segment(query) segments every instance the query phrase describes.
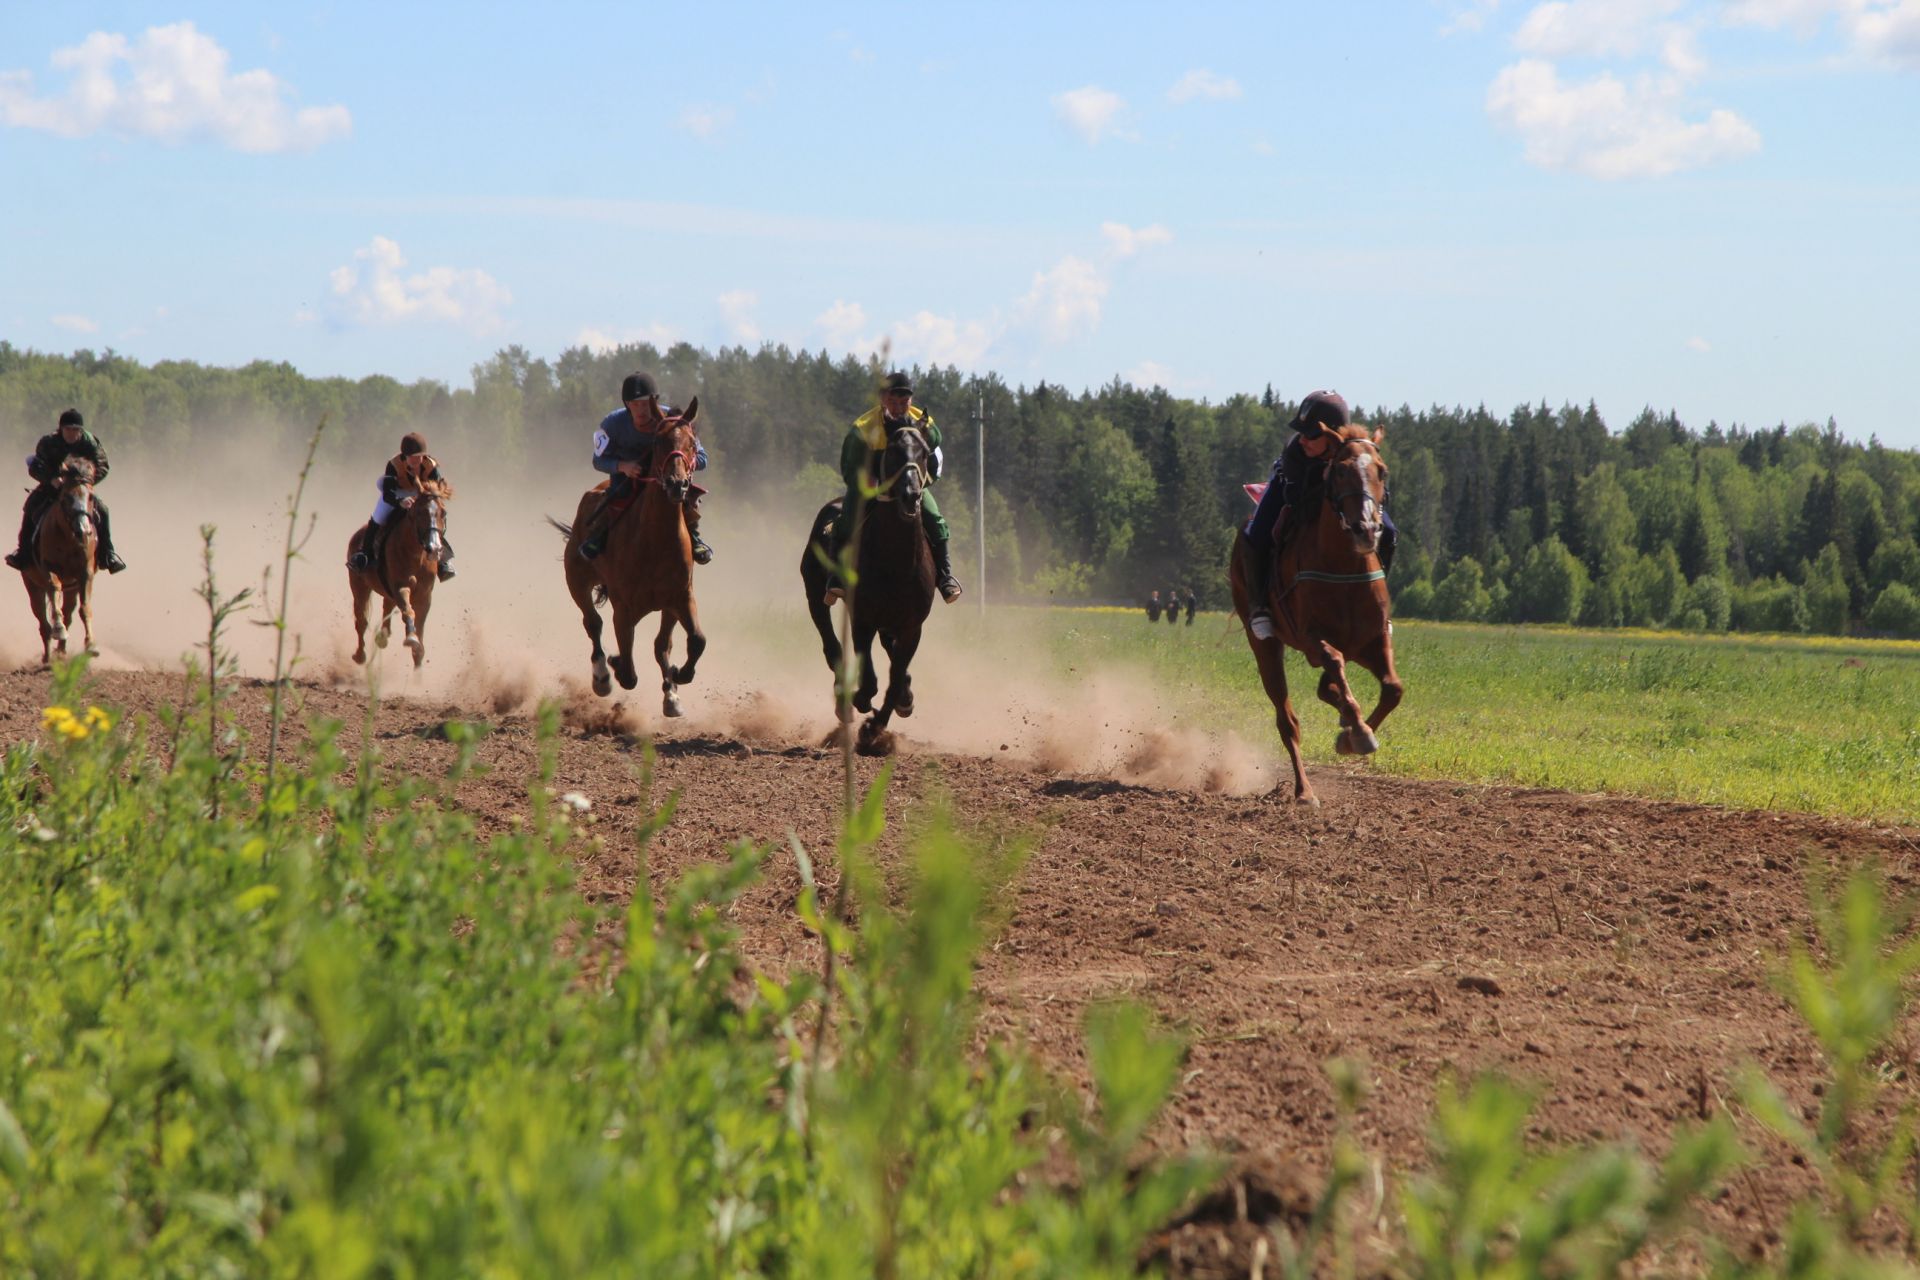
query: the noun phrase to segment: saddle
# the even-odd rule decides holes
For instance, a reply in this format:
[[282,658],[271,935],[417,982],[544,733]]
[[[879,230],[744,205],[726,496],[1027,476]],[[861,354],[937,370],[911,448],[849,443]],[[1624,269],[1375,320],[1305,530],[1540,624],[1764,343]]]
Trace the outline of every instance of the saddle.
[[[1319,509],[1325,495],[1325,484],[1315,479],[1307,484],[1299,501],[1290,507],[1285,520],[1276,524],[1273,537],[1276,549],[1285,546],[1295,531],[1310,526],[1317,518]],[[1257,505],[1270,487],[1270,482],[1250,482],[1242,485],[1248,497]]]

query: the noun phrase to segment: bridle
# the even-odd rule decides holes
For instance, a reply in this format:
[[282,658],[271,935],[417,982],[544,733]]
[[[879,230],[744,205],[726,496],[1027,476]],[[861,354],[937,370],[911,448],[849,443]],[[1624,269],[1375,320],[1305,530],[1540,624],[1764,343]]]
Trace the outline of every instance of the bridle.
[[[881,478],[880,492],[876,495],[875,502],[891,502],[896,500],[895,485],[903,476],[912,476],[916,482],[913,488],[916,496],[926,488],[927,482],[926,468],[919,458],[910,456],[900,470]],[[931,452],[924,433],[919,427],[904,425],[895,429],[889,436],[888,447],[889,452],[897,440],[910,435],[920,445],[920,457],[925,457]],[[902,444],[903,453],[907,451]]]
[[[1343,491],[1332,484],[1336,460],[1348,449],[1366,445],[1366,452],[1377,458],[1377,453],[1368,441],[1357,439],[1342,440],[1340,448],[1329,456],[1326,463],[1329,479],[1327,499],[1331,502],[1336,519],[1348,534],[1358,540],[1376,537],[1380,519],[1380,511],[1389,495],[1385,490],[1376,500],[1363,482]],[[1346,508],[1347,500],[1356,497],[1361,500],[1358,522],[1349,519]]]
[[[658,446],[671,437],[667,432],[657,434],[647,475],[640,478],[640,483],[658,483],[667,496],[676,501],[684,499],[692,482],[692,473],[696,459],[690,449],[677,447],[662,452]],[[681,476],[672,475],[674,459],[679,459],[685,470]],[[684,423],[678,420],[669,420],[669,427],[676,430],[684,427]],[[691,428],[685,428],[691,437]]]

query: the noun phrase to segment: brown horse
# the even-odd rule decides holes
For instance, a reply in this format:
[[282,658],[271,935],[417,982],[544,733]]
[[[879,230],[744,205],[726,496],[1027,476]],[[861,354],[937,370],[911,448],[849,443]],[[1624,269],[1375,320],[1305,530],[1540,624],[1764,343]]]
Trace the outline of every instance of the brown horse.
[[[1236,539],[1229,572],[1233,597],[1293,767],[1296,802],[1319,804],[1306,778],[1300,752],[1300,725],[1290,702],[1284,666],[1285,645],[1302,651],[1310,666],[1322,668],[1317,695],[1336,709],[1342,726],[1334,745],[1339,754],[1372,754],[1379,746],[1375,731],[1401,700],[1404,686],[1395,672],[1389,621],[1390,600],[1378,558],[1382,507],[1387,491],[1387,468],[1376,446],[1384,434],[1356,425],[1341,429],[1327,458],[1325,489],[1316,515],[1275,557],[1272,581],[1249,585],[1244,564],[1245,534]],[[1345,675],[1349,659],[1372,673],[1380,683],[1380,701],[1365,721]],[[1248,621],[1252,589],[1265,591],[1277,634],[1273,640],[1257,640]]]
[[43,646],[43,664],[50,664],[55,648],[63,657],[67,652],[67,636],[77,610],[82,621],[86,653],[95,653],[91,627],[91,592],[96,570],[98,535],[92,505],[93,462],[76,456],[65,459],[54,479],[55,500],[45,509],[33,538],[34,562],[20,572],[38,624]]
[[[857,531],[856,582],[852,597],[851,643],[859,659],[859,682],[851,700],[853,708],[872,715],[862,724],[856,746],[865,754],[885,754],[890,743],[885,731],[892,715],[911,716],[914,706],[909,670],[936,592],[935,569],[921,517],[922,500],[932,451],[922,431],[906,426],[891,433],[881,464],[883,491],[861,514]],[[831,526],[843,500],[836,499],[821,509],[811,527],[800,567],[809,613],[819,634],[828,666],[838,674],[843,653],[824,596],[829,576],[818,549],[829,549]],[[885,700],[876,711],[872,703],[879,688],[870,650],[877,635],[890,662]]]
[[[353,601],[357,646],[352,660],[365,663],[369,599],[377,592],[382,600],[381,624],[374,640],[377,648],[387,647],[392,615],[397,608],[403,623],[405,640],[417,668],[425,661],[424,628],[431,605],[445,533],[445,506],[453,497],[451,484],[415,475],[406,479],[406,487],[416,495],[400,499],[401,510],[384,534],[379,561],[365,570],[348,569]],[[364,525],[349,538],[349,558],[358,551],[367,531]]]
[[[637,498],[628,500],[637,510],[611,510],[604,551],[590,561],[578,555],[589,522],[605,500],[610,481],[583,493],[572,526],[549,520],[566,538],[564,566],[568,589],[579,609],[591,644],[592,686],[597,696],[609,695],[613,676],[628,691],[638,684],[632,645],[637,623],[652,611],[662,614],[653,652],[662,675],[663,715],[678,718],[682,713],[675,686],[689,684],[706,644],[692,592],[693,555],[683,507],[691,490],[697,443],[694,425],[698,410],[697,396],[680,416],[669,418],[653,437],[652,449]],[[597,603],[600,599],[612,602],[616,652],[610,661],[602,645],[603,620]],[[686,662],[676,667],[670,662],[673,630],[677,622],[686,632]]]

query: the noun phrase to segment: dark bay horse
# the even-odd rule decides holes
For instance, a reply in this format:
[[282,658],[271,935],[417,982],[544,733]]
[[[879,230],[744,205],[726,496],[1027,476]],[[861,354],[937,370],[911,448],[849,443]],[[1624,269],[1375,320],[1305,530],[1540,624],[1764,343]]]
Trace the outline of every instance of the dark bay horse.
[[[366,570],[348,569],[353,601],[357,646],[352,659],[357,663],[365,663],[369,599],[377,592],[383,603],[380,627],[375,637],[376,647],[385,648],[389,638],[392,615],[397,609],[403,622],[405,642],[412,653],[416,669],[424,662],[424,630],[436,582],[445,532],[445,505],[452,499],[452,488],[448,483],[419,476],[406,478],[405,487],[418,495],[400,500],[403,509],[384,534],[379,561]],[[364,525],[349,539],[349,558],[358,550],[367,533]]]
[[[850,593],[852,646],[859,660],[859,677],[851,706],[870,715],[859,730],[858,747],[865,754],[884,754],[887,748],[886,728],[893,715],[911,716],[914,706],[909,669],[937,591],[931,549],[920,517],[932,451],[923,432],[911,426],[893,431],[881,458],[881,493],[862,511],[854,534],[856,579]],[[809,612],[821,640],[827,664],[838,675],[843,654],[824,595],[830,576],[816,549],[831,551],[831,527],[844,499],[836,499],[822,508],[811,525],[800,568]],[[877,635],[890,663],[885,700],[876,711],[872,702],[879,688],[870,650]]]
[[[590,561],[577,554],[589,521],[604,500],[610,481],[583,493],[572,525],[549,520],[566,538],[564,569],[568,589],[579,610],[591,644],[592,686],[597,696],[607,696],[616,677],[623,689],[635,689],[638,681],[633,654],[635,626],[650,612],[662,614],[653,652],[662,676],[663,715],[678,718],[682,713],[675,686],[690,684],[707,642],[699,623],[692,587],[694,559],[683,506],[691,489],[696,450],[697,396],[680,416],[670,418],[654,436],[645,479],[639,482],[633,510],[613,510],[603,552]],[[596,601],[611,602],[616,650],[610,661],[602,645],[603,620]],[[670,662],[674,624],[686,631],[686,659],[679,667]]]
[[67,652],[67,636],[77,610],[81,619],[86,653],[95,653],[91,627],[91,592],[95,575],[98,534],[92,507],[93,462],[76,456],[65,459],[53,482],[57,497],[44,513],[33,536],[34,562],[20,572],[38,625],[43,645],[43,664],[50,664],[55,648],[63,657]]
[[[1296,802],[1319,804],[1306,778],[1300,752],[1300,726],[1290,702],[1284,664],[1285,645],[1302,651],[1310,666],[1321,668],[1318,696],[1338,711],[1341,725],[1334,747],[1341,754],[1372,754],[1379,746],[1375,731],[1401,700],[1404,686],[1395,672],[1389,621],[1389,595],[1377,555],[1388,469],[1377,448],[1383,433],[1355,425],[1340,430],[1327,457],[1325,487],[1316,514],[1273,559],[1273,580],[1263,584],[1248,583],[1244,561],[1245,533],[1236,538],[1229,571],[1233,597],[1292,764]],[[1365,721],[1345,675],[1348,660],[1370,671],[1380,682],[1380,701]],[[1254,637],[1248,619],[1253,591],[1266,593],[1277,635],[1266,642]]]

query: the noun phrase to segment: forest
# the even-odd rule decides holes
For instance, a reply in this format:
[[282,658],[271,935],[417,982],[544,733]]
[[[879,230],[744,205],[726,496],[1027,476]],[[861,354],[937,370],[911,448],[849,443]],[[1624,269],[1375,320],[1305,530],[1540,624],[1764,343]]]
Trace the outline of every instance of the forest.
[[[1403,538],[1390,581],[1397,615],[1445,620],[1920,636],[1920,453],[1846,438],[1837,424],[1694,426],[1650,407],[1614,431],[1590,403],[1511,409],[1367,405],[1351,388],[1357,419],[1384,429],[1392,510]],[[152,466],[188,466],[212,442],[239,432],[274,456],[295,457],[323,415],[325,462],[383,459],[406,429],[423,429],[452,469],[586,468],[592,431],[630,369],[654,371],[670,401],[700,397],[702,437],[712,459],[710,502],[821,501],[839,489],[835,461],[848,422],[875,402],[876,363],[783,347],[567,349],[551,362],[511,345],[474,367],[466,389],[431,380],[316,378],[271,361],[230,369],[177,360],[147,364],[108,352],[40,353],[0,341],[0,422],[23,451],[71,405],[114,454]],[[984,422],[986,568],[993,600],[1138,603],[1153,589],[1193,588],[1206,608],[1227,604],[1226,562],[1236,524],[1250,512],[1241,484],[1264,478],[1286,440],[1295,400],[1269,387],[1209,404],[1117,380],[1079,393],[1047,382],[1015,387],[996,375],[916,366],[916,399],[942,426],[947,467],[935,491],[954,529],[956,569],[969,581],[975,565],[977,460]]]

